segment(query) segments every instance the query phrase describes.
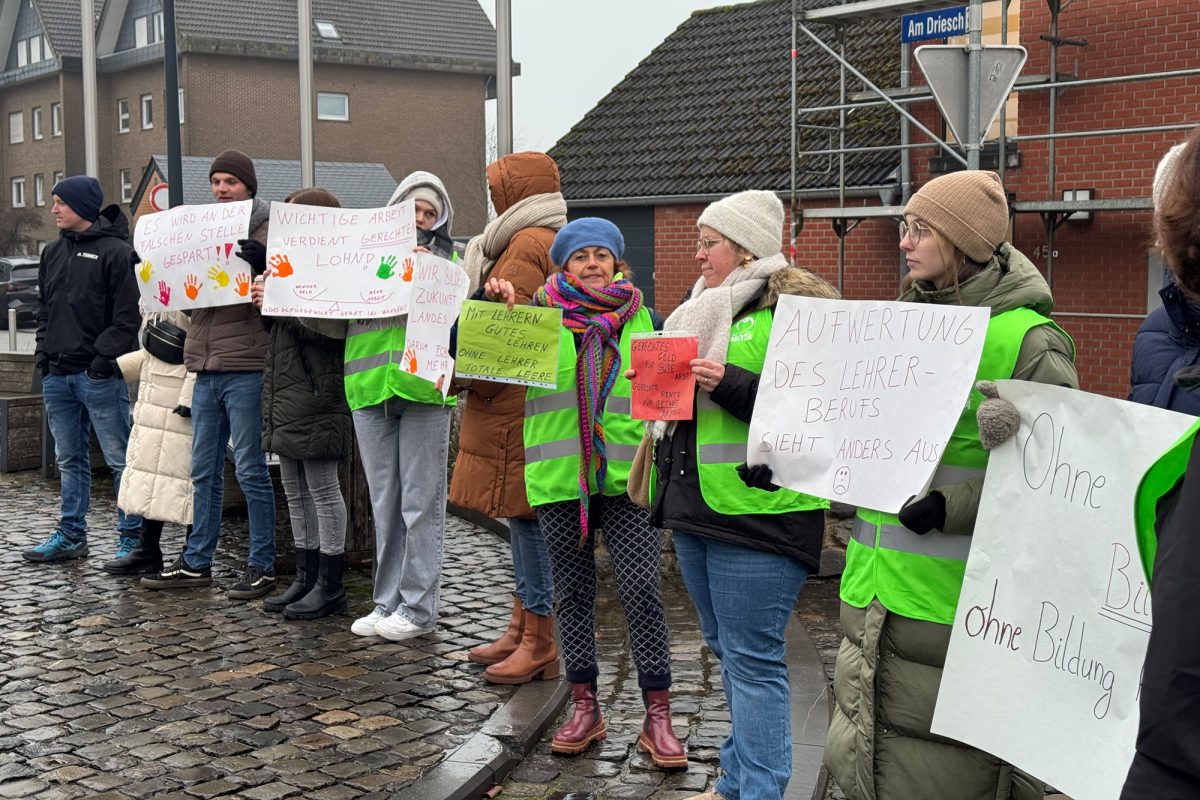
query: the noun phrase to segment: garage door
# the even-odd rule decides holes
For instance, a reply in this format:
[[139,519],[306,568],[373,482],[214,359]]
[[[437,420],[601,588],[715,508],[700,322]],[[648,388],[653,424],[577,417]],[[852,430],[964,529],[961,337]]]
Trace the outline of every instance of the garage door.
[[622,232],[626,245],[625,259],[633,269],[635,284],[643,293],[646,304],[652,308],[654,304],[654,210],[652,206],[640,207],[601,207],[573,208],[568,211],[568,218],[572,220],[587,216],[601,217],[613,222]]

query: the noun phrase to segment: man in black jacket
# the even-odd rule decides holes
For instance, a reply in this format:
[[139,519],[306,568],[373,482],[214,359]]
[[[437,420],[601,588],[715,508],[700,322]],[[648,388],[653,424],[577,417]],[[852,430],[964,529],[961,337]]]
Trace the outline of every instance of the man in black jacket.
[[[78,558],[88,555],[86,515],[91,494],[90,431],[94,427],[105,459],[114,475],[114,490],[119,488],[131,425],[128,389],[116,367],[116,357],[136,349],[140,319],[134,267],[140,259],[130,244],[127,219],[115,204],[101,210],[103,195],[99,182],[88,176],[71,176],[52,187],[54,217],[61,236],[43,251],[39,268],[41,300],[36,337],[36,364],[43,377],[43,394],[48,423],[54,439],[62,487],[61,515],[56,529],[46,541],[22,554],[29,561],[46,562]],[[118,558],[135,545],[142,518],[118,513]]]

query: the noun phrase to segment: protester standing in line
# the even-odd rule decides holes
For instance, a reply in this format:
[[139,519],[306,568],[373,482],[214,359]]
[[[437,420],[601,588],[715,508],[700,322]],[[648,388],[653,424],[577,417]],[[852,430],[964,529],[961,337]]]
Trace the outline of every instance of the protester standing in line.
[[[446,500],[446,473],[451,409],[456,399],[446,399],[434,384],[399,369],[405,347],[407,315],[375,320],[354,320],[346,326],[344,385],[369,489],[376,530],[376,566],[372,612],[352,623],[351,632],[364,636],[377,635],[395,642],[431,633],[438,619]],[[414,172],[401,181],[390,203],[414,199],[419,245],[437,256],[456,261],[461,259],[449,236],[454,213],[442,181],[429,172]]]
[[138,382],[138,397],[133,409],[133,426],[128,440],[127,463],[118,497],[118,506],[127,512],[141,515],[142,523],[136,546],[125,555],[102,565],[102,569],[111,574],[136,574],[157,573],[163,566],[161,539],[164,523],[171,522],[191,527],[193,496],[190,468],[192,448],[192,427],[190,412],[196,374],[187,371],[184,362],[184,343],[190,320],[183,313],[167,311],[148,314],[143,329],[143,348],[117,358],[118,370],[128,384]]
[[746,443],[776,303],[782,294],[837,298],[836,289],[806,270],[790,268],[781,251],[784,221],[783,203],[770,191],[743,191],[709,205],[699,218],[696,260],[700,275],[686,300],[667,319],[664,329],[698,335],[698,357],[690,363],[698,388],[692,419],[674,423],[656,422],[649,429],[656,446],[657,481],[652,490],[652,524],[672,530],[676,556],[707,645],[718,658],[733,728],[721,747],[722,776],[708,797],[755,799],[781,798],[791,776],[790,692],[784,655],[786,622],[808,575],[818,569],[827,501],[770,485],[769,467],[745,468]]
[[[654,323],[638,289],[624,276],[624,239],[614,224],[601,218],[580,218],[560,229],[551,248],[552,261],[561,267],[534,296],[533,304],[563,310],[563,320],[555,389],[527,389],[524,429],[526,488],[529,502],[537,511],[550,556],[558,604],[559,633],[573,700],[572,716],[553,736],[551,752],[564,755],[579,754],[607,734],[598,698],[595,620],[596,571],[594,548],[600,529],[612,561],[617,590],[629,627],[629,640],[647,713],[637,742],[660,768],[687,768],[687,752],[672,731],[669,698],[671,679],[669,644],[659,582],[661,535],[649,523],[647,512],[631,502],[626,493],[631,463],[643,434],[643,424],[631,417],[631,387],[623,372],[629,362],[631,334],[653,330]],[[489,279],[485,294],[512,303],[516,294],[508,280]],[[543,678],[558,677],[559,665],[545,649],[533,661]]]
[[[151,589],[184,588],[211,585],[211,565],[220,534],[226,445],[232,438],[235,475],[246,499],[249,517],[249,553],[243,576],[228,591],[229,598],[245,600],[266,596],[274,587],[275,531],[275,498],[264,452],[261,447],[263,370],[269,339],[258,310],[249,302],[193,310],[185,347],[185,362],[189,371],[197,373],[193,397],[193,441],[191,473],[195,491],[193,527],[182,554],[160,573],[142,578],[141,585]],[[263,263],[270,212],[269,204],[257,197],[257,177],[252,160],[238,150],[227,150],[215,158],[209,168],[210,189],[216,203],[253,200],[248,239],[240,240],[237,255],[248,263]]]
[[[836,704],[824,761],[849,800],[920,797],[957,798],[999,797],[1041,800],[1045,789],[1014,767],[982,751],[935,736],[929,730],[978,508],[987,457],[975,415],[984,395],[973,390],[924,497],[911,499],[895,516],[860,507],[841,584],[843,640],[834,677]],[[1033,264],[1006,240],[1009,221],[1006,197],[998,176],[989,171],[963,171],[932,179],[905,206],[900,245],[910,268],[900,301],[983,307],[992,311],[976,380],[1017,379],[1075,388],[1074,348],[1069,336],[1048,319],[1054,303],[1048,286]]]
[[[314,619],[346,610],[346,595],[342,582],[347,522],[347,510],[338,475],[339,465],[352,454],[352,422],[343,384],[344,340],[325,336],[289,317],[262,317],[270,335],[263,385],[262,450],[278,455],[280,475],[287,498],[296,556],[296,574],[293,583],[281,594],[264,599],[264,610],[281,613],[287,619]],[[341,207],[336,197],[324,188],[305,188],[292,193],[284,202],[314,206]],[[266,283],[257,281],[252,288],[252,301],[260,310]],[[271,279],[266,262],[250,264]]]
[[[549,619],[553,610],[553,580],[546,545],[537,517],[527,501],[524,477],[525,460],[523,431],[525,387],[475,379],[467,387],[459,438],[459,451],[450,487],[450,501],[491,517],[508,519],[515,585],[508,627],[497,641],[473,647],[467,655],[472,662],[488,665],[483,676],[488,682],[510,684],[527,683],[540,669],[535,653],[558,659]],[[468,245],[465,264],[468,274],[506,280],[514,286],[516,303],[526,304],[556,269],[549,255],[556,231],[566,224],[566,204],[561,194],[557,164],[546,154],[527,152],[505,156],[487,167],[488,187],[498,216]]]
[[[113,472],[114,486],[119,492],[131,426],[128,389],[117,371],[115,358],[136,348],[140,320],[134,270],[139,258],[129,242],[128,221],[116,204],[102,208],[103,194],[98,180],[87,176],[71,176],[52,186],[52,211],[60,236],[41,254],[38,278],[41,301],[37,314],[35,364],[41,374],[47,423],[53,436],[62,485],[60,515],[55,531],[41,544],[23,553],[24,559],[35,562],[70,560],[88,555],[86,514],[89,508],[91,483],[90,432],[94,428],[106,463]],[[117,521],[117,557],[125,556],[135,546],[142,519],[119,509]]]

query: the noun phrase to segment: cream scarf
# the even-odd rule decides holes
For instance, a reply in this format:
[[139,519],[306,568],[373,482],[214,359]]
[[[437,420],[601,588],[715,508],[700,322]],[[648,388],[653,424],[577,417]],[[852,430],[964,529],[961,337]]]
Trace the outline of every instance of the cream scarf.
[[468,297],[473,294],[517,233],[524,229],[534,227],[544,227],[559,230],[567,223],[565,200],[560,192],[535,194],[518,202],[487,224],[482,234],[471,239],[466,248],[463,267],[470,279]]

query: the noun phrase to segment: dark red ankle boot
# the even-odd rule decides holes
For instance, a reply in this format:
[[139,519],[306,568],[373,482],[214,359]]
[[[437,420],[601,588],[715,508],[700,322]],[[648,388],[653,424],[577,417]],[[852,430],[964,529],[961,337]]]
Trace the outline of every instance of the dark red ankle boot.
[[672,728],[669,698],[669,690],[647,690],[643,692],[644,701],[647,711],[638,743],[640,749],[650,754],[655,765],[663,769],[687,769],[687,754],[684,747],[675,735]]
[[596,694],[596,683],[571,683],[571,691],[574,707],[571,718],[554,735],[551,747],[553,753],[565,755],[576,755],[583,752],[594,741],[603,740],[606,736],[606,728]]

